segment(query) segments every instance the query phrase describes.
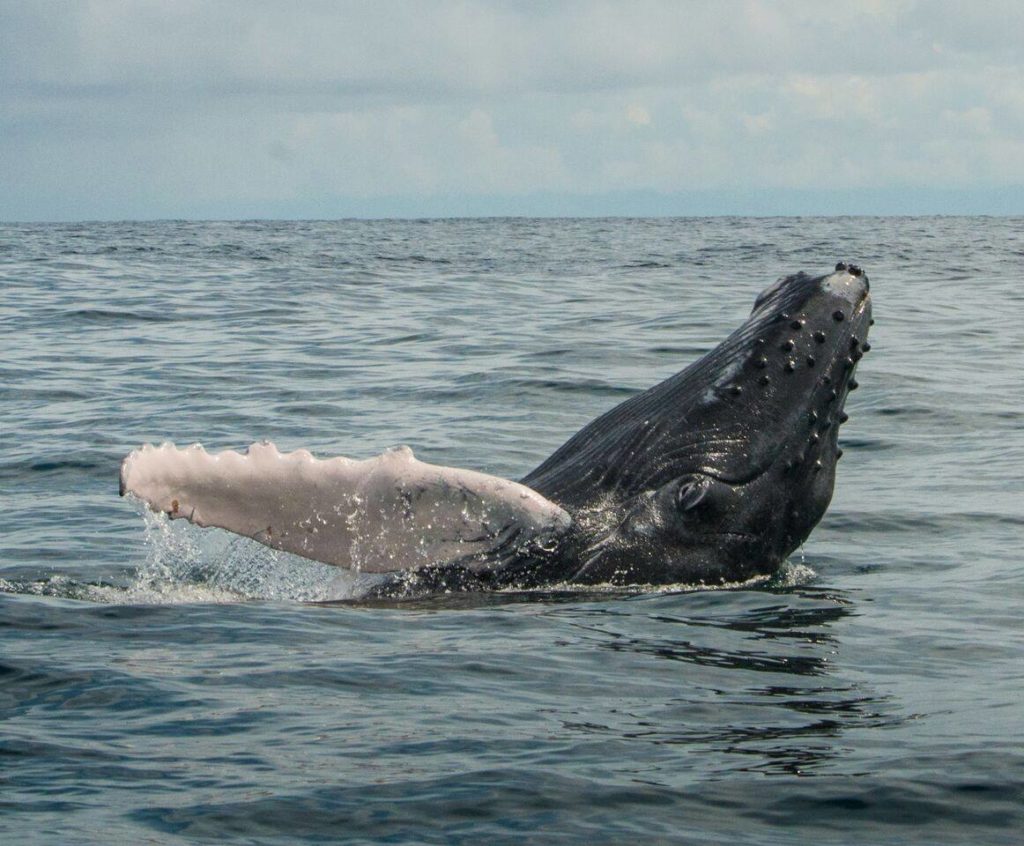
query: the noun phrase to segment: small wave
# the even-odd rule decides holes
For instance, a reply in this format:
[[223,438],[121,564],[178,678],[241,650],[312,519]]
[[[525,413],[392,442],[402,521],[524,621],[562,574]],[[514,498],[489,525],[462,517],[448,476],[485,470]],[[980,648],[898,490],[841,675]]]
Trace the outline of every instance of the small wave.
[[651,260],[637,260],[639,261],[628,262],[621,265],[621,269],[646,269],[669,268],[673,266],[670,262]]
[[174,314],[165,313],[134,311],[127,311],[93,308],[88,309],[80,309],[65,313],[66,316],[74,320],[79,320],[91,323],[152,322],[160,323],[165,322],[172,322],[178,319]]
[[421,254],[397,255],[378,254],[374,257],[378,260],[390,263],[430,264],[445,265],[453,264],[451,260],[443,257],[432,257]]
[[32,458],[0,463],[0,480],[18,480],[30,475],[61,475],[69,473],[79,472],[95,476],[109,473],[112,466],[116,467],[119,459],[115,456],[103,454],[86,454],[70,458]]
[[524,390],[529,391],[554,391],[574,394],[581,393],[602,396],[632,396],[638,392],[636,388],[624,385],[613,384],[606,381],[592,378],[567,378],[563,379],[541,378],[500,378],[491,373],[477,372],[458,377],[455,381],[460,385],[471,385],[475,388],[481,384],[486,384],[494,390],[513,392]]
[[787,561],[774,574],[753,576],[749,579],[718,583],[707,583],[702,581],[652,585],[632,585],[625,588],[620,585],[607,584],[591,585],[580,585],[565,583],[553,586],[554,590],[572,591],[579,595],[594,594],[605,598],[608,594],[621,594],[626,593],[636,596],[659,596],[683,593],[760,589],[786,589],[803,586],[814,580],[817,574],[813,569],[802,562]]
[[0,593],[74,600],[113,605],[188,604],[229,603],[241,601],[247,598],[228,591],[202,585],[172,584],[151,585],[142,583],[126,586],[78,581],[69,577],[58,574],[47,578],[32,580],[9,580],[0,578]]

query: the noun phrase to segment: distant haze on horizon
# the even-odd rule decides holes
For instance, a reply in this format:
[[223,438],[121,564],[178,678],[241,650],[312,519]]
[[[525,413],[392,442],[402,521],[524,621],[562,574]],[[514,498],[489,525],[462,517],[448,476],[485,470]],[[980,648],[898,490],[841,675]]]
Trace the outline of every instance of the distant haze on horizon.
[[187,218],[275,218],[777,214],[1024,214],[1024,3],[1008,0],[984,2],[885,0],[853,2],[489,2],[180,2],[0,2],[0,221]]

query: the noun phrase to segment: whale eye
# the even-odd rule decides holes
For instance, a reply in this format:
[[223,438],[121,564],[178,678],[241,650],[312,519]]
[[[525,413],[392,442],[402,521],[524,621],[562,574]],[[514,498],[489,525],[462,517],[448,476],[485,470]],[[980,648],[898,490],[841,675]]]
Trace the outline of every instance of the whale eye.
[[735,504],[735,490],[728,484],[700,473],[682,475],[664,489],[673,491],[671,501],[677,516],[701,522],[719,518],[731,511]]
[[684,477],[680,482],[676,494],[676,506],[681,511],[689,511],[698,507],[707,497],[709,487],[707,478],[695,477]]

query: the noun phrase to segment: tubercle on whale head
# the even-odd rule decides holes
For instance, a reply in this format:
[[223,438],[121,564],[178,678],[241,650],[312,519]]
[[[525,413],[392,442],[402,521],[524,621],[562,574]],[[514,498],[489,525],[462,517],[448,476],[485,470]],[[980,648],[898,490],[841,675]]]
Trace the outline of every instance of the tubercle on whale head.
[[[576,460],[603,453],[604,467],[628,466],[628,472],[599,474],[602,496],[617,503],[613,530],[594,534],[575,579],[584,582],[687,581],[695,577],[712,582],[771,572],[806,539],[831,502],[846,395],[857,386],[852,373],[870,346],[865,342],[872,317],[868,277],[858,266],[841,263],[834,272],[816,277],[801,273],[781,279],[758,296],[749,320],[720,345],[691,367],[608,413],[578,435]],[[560,482],[558,465],[528,482],[558,502]],[[563,489],[586,509],[587,488],[570,480]],[[572,450],[562,457],[572,467]]]
[[849,419],[843,407],[849,392],[859,387],[854,375],[858,363],[871,348],[866,340],[872,321],[869,276],[857,265],[839,262],[834,272],[814,279],[800,274],[782,281],[783,297],[790,296],[785,306],[802,324],[798,330],[780,318],[775,325],[783,325],[783,344],[793,340],[797,352],[805,355],[788,386],[784,381],[779,394],[769,400],[780,410],[786,406],[798,413],[787,418],[795,424],[777,427],[773,438],[762,439],[766,458],[771,457],[760,484],[764,488],[775,477],[774,509],[781,517],[770,523],[777,535],[774,545],[780,562],[802,543],[823,516],[831,500],[835,479],[836,464],[841,454],[838,444],[840,427]]

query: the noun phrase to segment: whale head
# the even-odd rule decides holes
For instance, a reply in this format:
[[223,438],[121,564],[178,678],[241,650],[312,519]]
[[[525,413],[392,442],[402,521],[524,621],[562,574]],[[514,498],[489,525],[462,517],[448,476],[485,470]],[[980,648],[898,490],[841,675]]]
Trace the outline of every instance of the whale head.
[[522,481],[573,513],[578,527],[580,566],[572,580],[587,583],[651,583],[735,581],[774,571],[807,537],[830,504],[840,450],[838,439],[848,393],[858,387],[854,375],[859,359],[871,348],[866,339],[872,316],[868,277],[858,267],[840,263],[832,273],[816,277],[801,273],[781,279],[758,296],[748,320],[715,349],[683,371],[603,415],[578,434]]

